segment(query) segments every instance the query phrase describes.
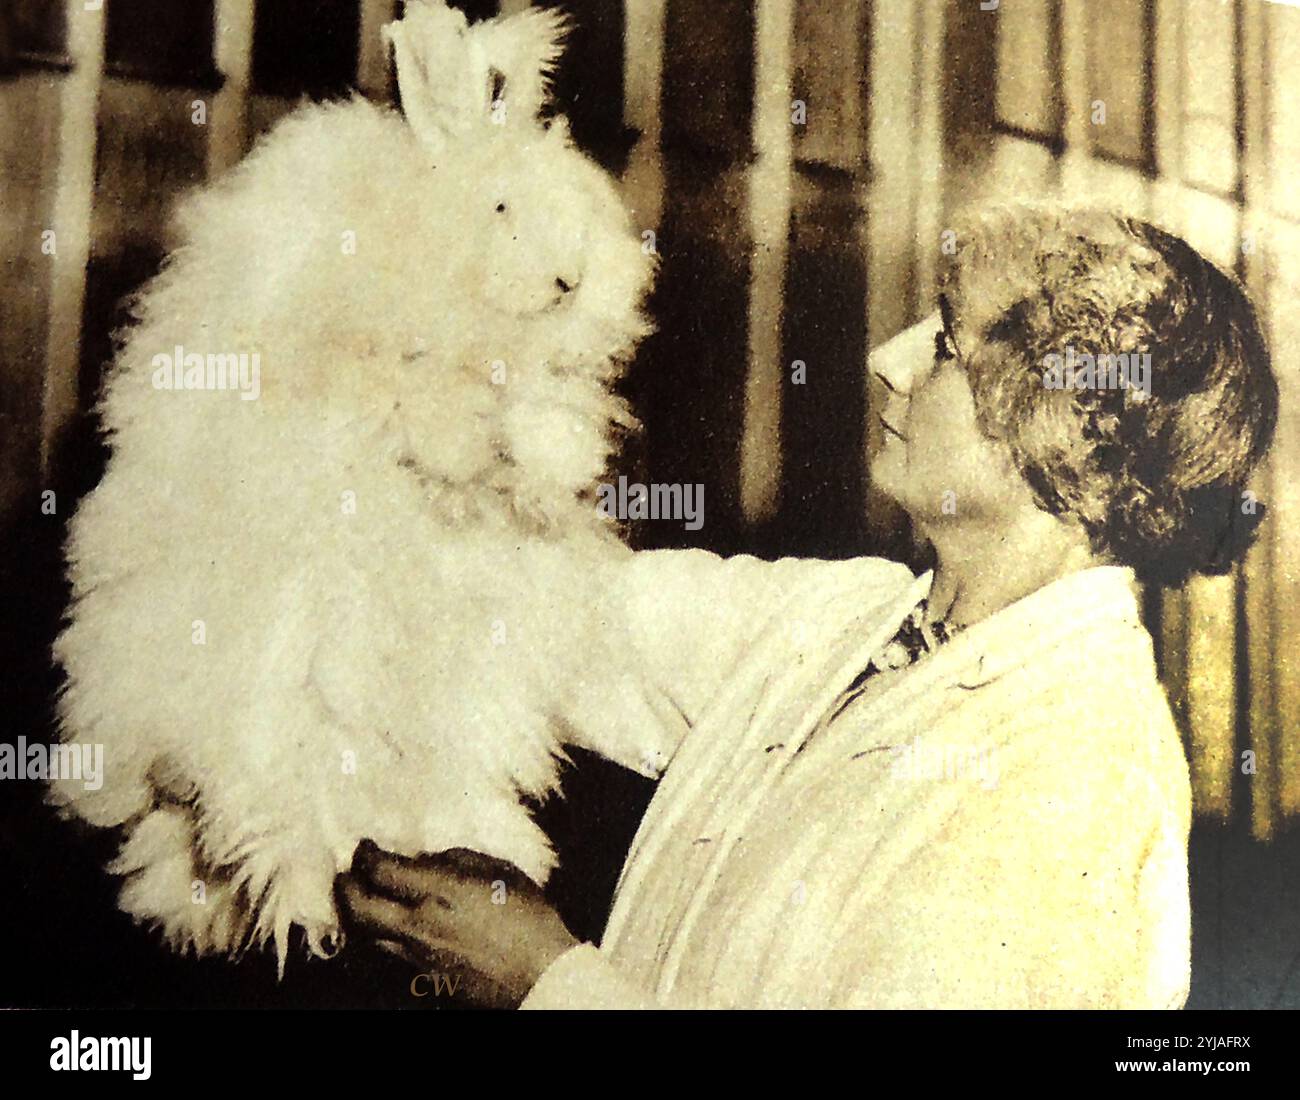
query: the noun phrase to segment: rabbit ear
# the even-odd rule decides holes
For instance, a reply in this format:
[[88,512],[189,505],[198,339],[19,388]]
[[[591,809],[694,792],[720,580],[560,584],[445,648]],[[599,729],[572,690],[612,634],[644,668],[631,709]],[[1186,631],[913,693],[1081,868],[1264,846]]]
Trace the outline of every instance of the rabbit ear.
[[534,123],[549,97],[551,77],[564,49],[564,38],[572,28],[568,16],[558,9],[529,8],[511,16],[478,24],[470,32],[477,50],[495,76],[492,107],[494,120],[501,121],[501,112],[504,107],[505,121],[528,125]]
[[469,38],[467,21],[463,13],[446,7],[442,0],[409,0],[404,18],[383,28],[384,39],[393,47],[403,112],[421,142],[436,155],[442,151],[450,135],[470,129],[478,120],[484,108],[488,75],[480,54]]

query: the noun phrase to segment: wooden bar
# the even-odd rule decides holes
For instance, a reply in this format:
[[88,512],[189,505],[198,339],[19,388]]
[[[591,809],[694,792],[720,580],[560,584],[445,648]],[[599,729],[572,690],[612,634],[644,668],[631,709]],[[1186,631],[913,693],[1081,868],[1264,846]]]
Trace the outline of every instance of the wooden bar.
[[[923,8],[877,1],[870,9],[869,48],[870,104],[867,145],[870,186],[867,215],[867,327],[869,348],[881,345],[919,318],[923,300],[918,250],[937,248],[941,241],[919,239],[922,194],[917,146],[921,128],[920,70]],[[899,531],[907,526],[904,515],[894,502],[869,485],[866,499],[867,529],[873,543],[879,546],[897,545]],[[867,429],[868,448],[878,447],[880,428],[870,417]],[[980,12],[969,15],[994,20],[998,14]],[[870,378],[864,370],[864,379],[870,407]]]
[[915,66],[919,82],[915,145],[917,160],[916,189],[916,238],[918,242],[915,275],[918,312],[924,314],[930,307],[937,289],[936,275],[938,268],[943,217],[943,180],[946,168],[943,122],[943,67],[946,61],[944,36],[946,3],[942,0],[919,0],[919,21]]
[[882,106],[871,114],[869,136],[871,176],[868,328],[872,345],[882,344],[915,320],[919,303],[915,269],[915,170],[912,148],[916,127],[916,74],[914,66],[918,28],[915,6],[876,2],[872,8],[870,71],[872,103]]
[[[1294,122],[1300,84],[1300,9],[1271,5],[1261,12],[1244,12],[1247,120],[1258,120],[1251,98],[1264,100],[1257,108],[1268,120],[1260,135],[1248,134],[1244,170],[1244,188],[1251,201],[1248,228],[1256,231],[1256,257],[1268,292],[1271,347],[1281,395],[1281,410],[1267,491],[1271,514],[1262,533],[1268,551],[1262,554],[1267,584],[1256,582],[1248,588],[1248,607],[1255,612],[1248,637],[1252,672],[1262,665],[1271,675],[1264,682],[1271,709],[1261,700],[1262,720],[1272,719],[1271,793],[1277,818],[1300,814],[1300,628],[1293,611],[1300,603],[1300,484],[1295,472],[1300,465],[1300,375],[1296,349],[1300,344],[1300,321],[1295,306],[1300,290],[1300,146]],[[1262,176],[1257,163],[1262,150],[1268,151],[1267,174]]]
[[[1237,603],[1237,574],[1218,577],[1194,577],[1185,588],[1187,604],[1186,642],[1187,646],[1187,719],[1190,738],[1190,761],[1197,808],[1203,814],[1227,821],[1232,813],[1236,755],[1237,716],[1239,673],[1236,658]],[[1240,236],[1238,204],[1189,188],[1183,192],[1181,232],[1189,243],[1228,270],[1235,268]]]
[[[1273,260],[1269,290],[1272,351],[1281,394],[1281,409],[1273,458],[1273,478],[1266,503],[1272,510],[1262,534],[1271,543],[1274,568],[1266,594],[1273,620],[1272,643],[1269,654],[1273,667],[1273,687],[1276,733],[1277,811],[1286,817],[1300,812],[1300,627],[1293,610],[1300,606],[1300,479],[1293,475],[1300,460],[1300,375],[1295,348],[1300,347],[1300,319],[1294,305],[1300,297],[1300,226],[1276,217],[1267,242]],[[1287,12],[1288,17],[1300,18],[1300,12]]]
[[[1181,206],[1184,145],[1182,137],[1185,54],[1183,46],[1183,0],[1157,0],[1154,63],[1154,152],[1158,175],[1152,185],[1152,205],[1164,215],[1172,212],[1175,222],[1180,221],[1177,212]],[[1161,678],[1190,754],[1187,697],[1187,648],[1189,609],[1185,593],[1179,590],[1160,590],[1158,597],[1158,628],[1154,633]],[[1172,224],[1167,227],[1177,233],[1180,225]]]
[[[1093,132],[1089,67],[1089,42],[1095,30],[1090,0],[1059,0],[1059,55],[1060,59],[1059,98],[1063,147],[1057,166],[1057,185],[1066,195],[1086,193],[1092,164]],[[1050,58],[1046,70],[1051,73]]]
[[1245,24],[1251,35],[1262,37],[1264,89],[1271,93],[1267,112],[1272,124],[1264,139],[1270,152],[1268,180],[1253,181],[1252,145],[1247,143],[1247,194],[1256,184],[1261,194],[1260,222],[1267,211],[1269,231],[1260,236],[1272,300],[1270,334],[1275,370],[1281,392],[1281,413],[1273,456],[1270,501],[1275,510],[1263,533],[1271,547],[1270,587],[1261,594],[1271,613],[1272,637],[1268,644],[1273,670],[1274,749],[1276,756],[1277,812],[1285,816],[1300,814],[1300,627],[1292,610],[1300,605],[1300,496],[1300,365],[1296,350],[1300,345],[1300,322],[1295,305],[1300,294],[1300,152],[1294,121],[1300,89],[1300,10],[1273,6]]
[[1167,205],[1183,178],[1183,88],[1185,77],[1185,54],[1183,46],[1183,0],[1155,0],[1154,69],[1153,93],[1154,101],[1154,126],[1153,141],[1156,176],[1153,195],[1156,206]]
[[781,489],[782,449],[780,426],[785,370],[781,361],[785,282],[791,209],[792,143],[791,103],[794,14],[794,0],[758,0],[756,15],[753,128],[755,157],[749,173],[748,199],[751,233],[750,292],[748,322],[748,369],[745,387],[740,462],[740,489],[742,512],[747,523],[759,524],[770,520],[778,507]]
[[1268,114],[1268,140],[1273,152],[1273,169],[1271,183],[1271,207],[1275,212],[1300,223],[1300,129],[1294,122],[1295,104],[1300,101],[1300,10],[1271,6],[1265,10],[1267,36],[1269,109]]
[[1187,716],[1191,744],[1190,763],[1196,807],[1200,813],[1227,821],[1231,813],[1236,754],[1237,669],[1235,659],[1235,633],[1236,623],[1235,574],[1222,577],[1194,577],[1185,588],[1188,607],[1186,642],[1187,648]]
[[81,335],[95,185],[97,111],[103,76],[105,40],[105,14],[103,9],[87,10],[84,0],[67,0],[68,51],[74,66],[61,87],[58,172],[50,227],[57,236],[57,252],[52,259],[50,308],[41,416],[40,459],[43,478],[52,478],[60,440],[77,415]]
[[[624,32],[624,123],[637,135],[623,179],[624,196],[639,232],[657,233],[662,219],[666,185],[662,144],[662,112],[665,22],[667,15],[666,0],[631,0],[627,5]],[[646,242],[653,247],[653,240]]]
[[1300,163],[1300,127],[1296,126],[1296,104],[1300,99],[1300,11],[1274,7],[1266,10],[1266,25],[1268,32],[1270,110],[1269,115],[1269,143],[1277,165],[1291,165],[1291,172],[1279,172],[1274,176],[1271,194],[1271,207],[1280,215],[1300,223],[1300,187],[1296,186],[1296,165]]
[[[1282,758],[1279,748],[1286,735],[1278,722],[1276,653],[1278,642],[1276,610],[1279,592],[1274,580],[1279,563],[1275,538],[1279,517],[1272,511],[1242,569],[1247,695],[1245,702],[1245,747],[1255,754],[1255,774],[1242,777],[1248,788],[1253,835],[1268,840],[1277,829]],[[1271,192],[1270,171],[1272,167],[1268,145],[1268,103],[1267,11],[1262,4],[1247,3],[1241,11],[1242,135],[1241,189],[1244,211],[1241,262],[1243,278],[1267,329],[1271,329],[1269,290],[1274,277],[1268,211]],[[1278,463],[1293,445],[1280,436],[1268,463],[1256,474],[1252,491],[1272,510]]]
[[209,122],[208,171],[209,178],[215,177],[242,159],[247,146],[248,103],[251,84],[255,0],[216,0],[214,11],[214,63],[223,80],[222,87],[215,97]]

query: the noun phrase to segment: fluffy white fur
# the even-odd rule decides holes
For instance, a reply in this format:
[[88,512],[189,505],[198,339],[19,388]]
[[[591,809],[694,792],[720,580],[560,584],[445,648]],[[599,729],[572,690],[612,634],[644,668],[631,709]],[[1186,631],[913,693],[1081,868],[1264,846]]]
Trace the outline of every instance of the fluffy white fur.
[[[362,836],[406,854],[462,845],[505,857],[542,882],[554,856],[517,796],[552,790],[560,746],[554,719],[562,715],[571,741],[599,723],[603,749],[620,723],[614,689],[622,660],[597,633],[602,579],[627,553],[589,498],[631,413],[609,387],[648,326],[639,308],[653,271],[609,178],[572,147],[562,120],[547,126],[537,120],[563,25],[542,10],[473,27],[439,3],[409,4],[407,20],[391,28],[406,116],[360,101],[304,108],[284,120],[231,175],[193,197],[180,212],[181,246],[141,297],[101,407],[114,452],[105,478],[74,517],[68,551],[75,600],[55,654],[69,674],[60,709],[65,740],[105,745],[106,782],[95,792],[72,780],[54,784],[54,800],[99,827],[124,827],[126,839],[112,870],[125,878],[120,904],[180,948],[235,953],[273,939],[282,968],[293,925],[320,956],[340,944],[330,885]],[[261,395],[154,388],[155,357],[180,347],[191,353],[260,353]]]

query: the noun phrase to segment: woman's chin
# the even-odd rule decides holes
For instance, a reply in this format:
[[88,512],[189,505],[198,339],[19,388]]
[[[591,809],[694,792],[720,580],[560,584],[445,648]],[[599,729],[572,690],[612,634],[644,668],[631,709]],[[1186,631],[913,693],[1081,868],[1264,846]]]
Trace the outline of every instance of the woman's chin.
[[876,453],[869,462],[869,474],[872,487],[905,508],[906,486],[905,472],[900,456],[894,453],[887,444],[883,449]]

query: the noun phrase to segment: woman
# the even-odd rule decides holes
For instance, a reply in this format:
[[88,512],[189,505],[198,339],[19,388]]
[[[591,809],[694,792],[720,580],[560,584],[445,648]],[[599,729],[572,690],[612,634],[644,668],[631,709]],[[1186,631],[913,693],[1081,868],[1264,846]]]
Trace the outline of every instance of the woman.
[[[875,351],[869,367],[887,394],[872,479],[902,505],[936,552],[937,568],[921,577],[880,558],[846,562],[725,560],[697,551],[639,554],[627,571],[627,599],[641,619],[646,691],[662,715],[648,748],[667,769],[629,855],[601,947],[576,943],[531,883],[487,857],[458,851],[409,861],[364,845],[338,891],[346,919],[427,969],[467,969],[487,1003],[551,1006],[1182,1007],[1190,983],[1187,860],[1190,796],[1185,762],[1140,617],[1135,580],[1169,583],[1228,568],[1250,542],[1258,509],[1241,507],[1246,481],[1272,441],[1278,393],[1254,313],[1238,285],[1177,239],[1144,224],[1105,214],[1022,208],[986,215],[963,232],[934,314]],[[1063,388],[1058,366],[1122,355],[1150,370],[1080,372]]]

